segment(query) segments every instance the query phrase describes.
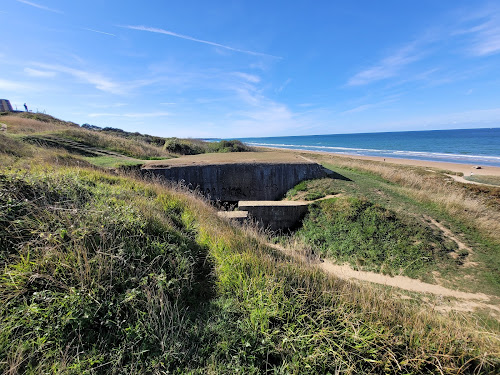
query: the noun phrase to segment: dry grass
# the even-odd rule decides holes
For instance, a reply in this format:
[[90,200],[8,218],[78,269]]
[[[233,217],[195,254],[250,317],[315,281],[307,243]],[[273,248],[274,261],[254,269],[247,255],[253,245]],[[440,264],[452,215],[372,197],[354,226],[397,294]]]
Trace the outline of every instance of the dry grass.
[[14,134],[26,134],[35,133],[54,132],[70,128],[70,126],[55,122],[48,122],[40,121],[35,119],[25,118],[19,116],[11,115],[1,116],[1,121],[7,124],[7,133]]
[[484,234],[500,242],[500,212],[489,204],[487,196],[483,195],[473,195],[464,187],[460,184],[452,181],[440,174],[426,172],[418,168],[398,166],[391,166],[380,162],[359,160],[334,156],[314,156],[322,162],[337,166],[365,171],[378,175],[386,180],[398,185],[403,192],[421,202],[427,202],[437,205],[454,217],[460,218],[475,226]]
[[139,159],[169,158],[172,156],[161,148],[141,141],[136,141],[102,132],[98,132],[79,128],[75,129],[68,129],[59,133],[59,135],[94,147],[107,149],[113,151],[132,157]]

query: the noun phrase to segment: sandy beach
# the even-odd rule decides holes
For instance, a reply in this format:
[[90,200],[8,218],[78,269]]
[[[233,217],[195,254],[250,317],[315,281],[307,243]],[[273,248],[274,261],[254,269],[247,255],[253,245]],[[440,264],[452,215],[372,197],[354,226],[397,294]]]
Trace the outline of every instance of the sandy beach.
[[[468,176],[472,173],[475,175],[500,176],[500,167],[469,164],[464,164],[441,162],[411,159],[389,158],[354,155],[340,154],[318,151],[295,150],[278,148],[269,148],[259,147],[260,149],[277,151],[276,150],[305,154],[320,155],[337,157],[380,162],[401,165],[414,166],[434,169],[439,170],[445,170],[459,173],[463,173],[464,176]],[[477,169],[478,166],[482,168]]]

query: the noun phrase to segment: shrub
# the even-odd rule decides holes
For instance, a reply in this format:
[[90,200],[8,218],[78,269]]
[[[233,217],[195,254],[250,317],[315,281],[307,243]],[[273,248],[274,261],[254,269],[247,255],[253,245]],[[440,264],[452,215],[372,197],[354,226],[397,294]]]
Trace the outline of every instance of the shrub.
[[184,139],[181,139],[173,137],[175,138],[170,138],[166,140],[164,146],[164,150],[171,153],[183,155],[191,155],[200,154],[205,152],[203,148]]
[[244,152],[251,151],[251,148],[245,145],[239,140],[220,140],[222,141],[209,143],[208,148],[211,152],[220,152],[224,153],[229,152]]
[[402,273],[406,275],[416,277],[424,271],[428,273],[438,262],[442,262],[448,259],[447,254],[455,244],[445,241],[429,228],[407,218],[404,219],[395,213],[380,206],[361,199],[350,197],[340,197],[319,202],[310,206],[310,212],[304,221],[303,226],[295,235],[309,244],[322,255],[341,262],[346,261],[357,267],[396,274]]

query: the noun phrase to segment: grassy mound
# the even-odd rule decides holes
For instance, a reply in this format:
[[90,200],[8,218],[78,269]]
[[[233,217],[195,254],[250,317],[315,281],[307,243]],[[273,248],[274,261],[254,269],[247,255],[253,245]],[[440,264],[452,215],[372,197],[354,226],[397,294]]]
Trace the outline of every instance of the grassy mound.
[[[167,367],[180,365],[197,340],[190,340],[190,321],[211,294],[209,270],[205,249],[195,242],[193,231],[183,223],[183,204],[167,194],[148,200],[154,192],[141,185],[93,172],[73,171],[61,174],[52,170],[53,178],[43,174],[27,175],[0,175],[0,205],[4,208],[0,214],[0,260],[2,264],[1,293],[0,368],[31,373],[58,371],[79,373],[92,368],[133,370],[154,369],[160,353],[168,359]],[[160,204],[164,210],[155,210],[152,204]]]
[[191,155],[203,153],[253,151],[251,148],[236,140],[229,141],[209,142],[193,139],[164,138],[135,132],[134,133],[114,128],[101,128],[94,125],[84,124],[80,126],[74,123],[60,120],[49,115],[36,113],[20,113],[15,115],[9,114],[1,117],[2,122],[6,124],[8,133],[23,136],[25,141],[46,148],[64,149],[71,153],[81,156],[88,157],[87,161],[99,166],[110,167],[118,167],[122,165],[136,165],[145,160],[153,160],[173,158],[177,155]]
[[348,262],[352,265],[363,269],[392,274],[402,274],[413,277],[418,277],[423,272],[428,273],[435,269],[437,264],[452,260],[446,255],[457,248],[456,244],[445,239],[414,220],[404,219],[395,213],[369,201],[353,197],[344,196],[319,202],[311,206],[309,214],[304,221],[303,226],[295,235],[314,248],[320,255],[342,262]]
[[286,199],[295,200],[305,200],[309,201],[319,199],[331,195],[338,193],[338,189],[335,185],[334,179],[328,178],[322,178],[324,179],[306,180],[301,182],[287,192]]

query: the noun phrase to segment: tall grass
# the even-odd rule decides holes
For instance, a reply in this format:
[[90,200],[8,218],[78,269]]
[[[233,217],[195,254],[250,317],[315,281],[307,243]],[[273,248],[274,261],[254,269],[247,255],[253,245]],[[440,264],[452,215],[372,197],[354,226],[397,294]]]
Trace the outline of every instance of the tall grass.
[[432,373],[470,373],[499,370],[499,337],[493,332],[477,332],[472,324],[461,324],[450,316],[441,316],[393,299],[389,292],[357,285],[328,276],[311,266],[300,263],[268,247],[261,236],[250,229],[236,228],[217,217],[213,209],[197,197],[155,182],[145,182],[94,170],[39,164],[24,170],[3,170],[0,179],[0,307],[0,370],[6,373],[262,373]]
[[79,128],[77,129],[68,129],[61,132],[57,135],[80,142],[89,146],[111,150],[127,156],[143,160],[148,159],[168,158],[172,156],[160,147],[155,146],[145,142],[133,140],[101,132]]
[[30,118],[26,118],[19,116],[11,115],[1,116],[1,121],[7,125],[7,132],[13,134],[25,134],[45,132],[49,132],[58,131],[62,129],[69,128],[69,125],[65,125],[57,122],[48,122]]
[[193,155],[205,153],[216,153],[239,152],[243,152],[254,151],[251,147],[244,145],[241,141],[235,140],[231,140],[229,141],[225,140],[210,142],[194,139],[181,139],[173,137],[165,139],[164,149],[169,152],[182,155]]
[[500,212],[488,204],[487,194],[476,195],[472,194],[460,184],[450,181],[440,174],[434,173],[427,173],[420,169],[398,166],[394,166],[384,163],[338,157],[320,156],[318,158],[332,168],[336,166],[351,168],[376,174],[400,187],[405,193],[420,201],[434,204],[446,211],[452,216],[463,219],[470,224],[476,226],[484,234],[500,242]]

